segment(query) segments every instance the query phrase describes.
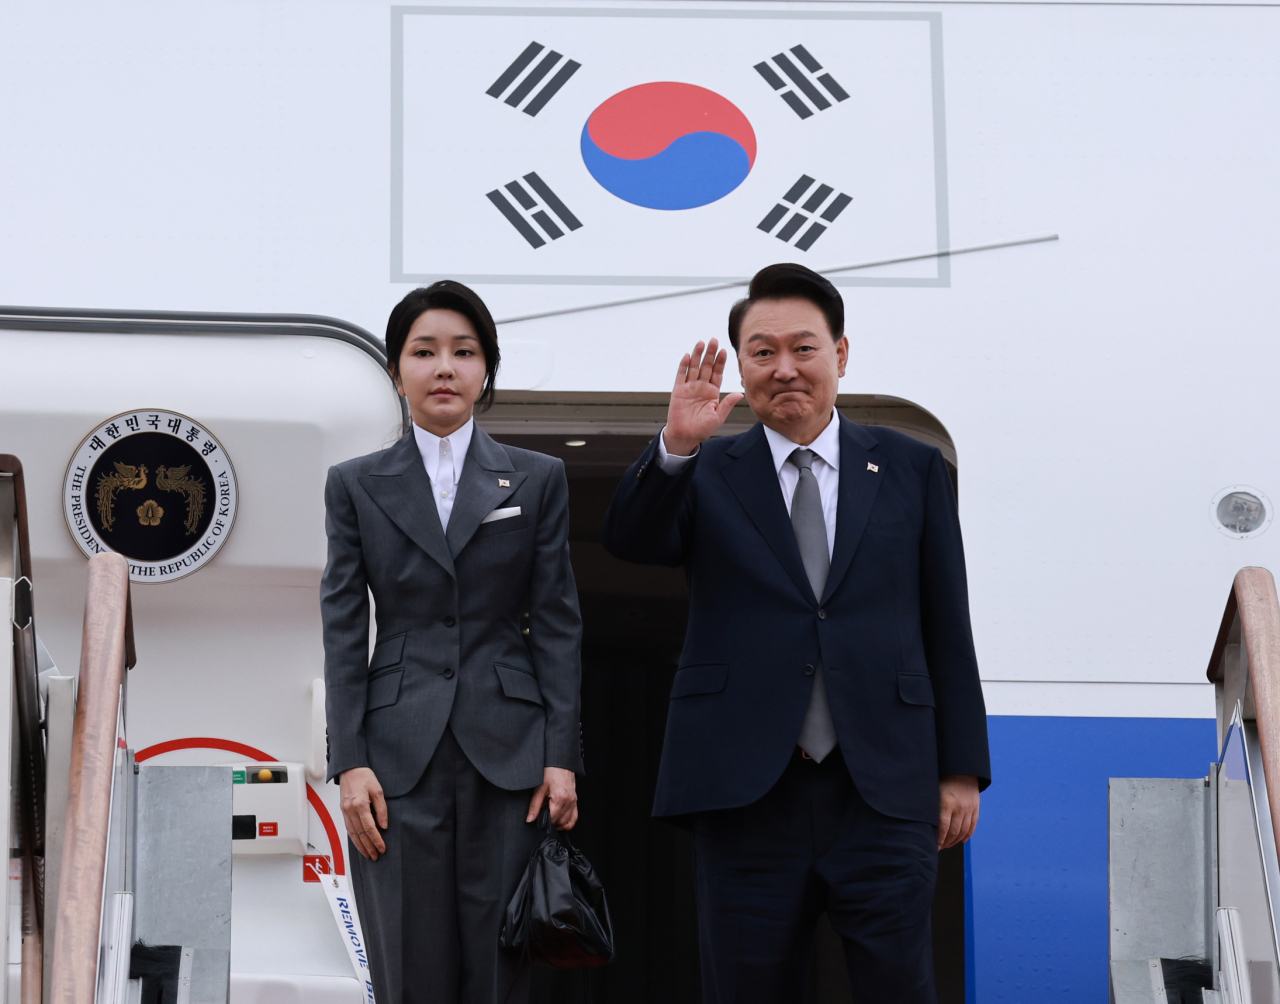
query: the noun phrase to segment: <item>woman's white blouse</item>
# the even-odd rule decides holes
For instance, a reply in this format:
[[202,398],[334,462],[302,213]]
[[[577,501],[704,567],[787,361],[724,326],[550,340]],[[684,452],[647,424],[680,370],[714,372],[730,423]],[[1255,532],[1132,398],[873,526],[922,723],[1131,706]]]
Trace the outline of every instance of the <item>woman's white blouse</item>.
[[415,440],[432,487],[432,492],[442,528],[447,529],[458,483],[472,438],[475,419],[469,419],[464,425],[445,438],[439,437],[414,424],[413,429]]

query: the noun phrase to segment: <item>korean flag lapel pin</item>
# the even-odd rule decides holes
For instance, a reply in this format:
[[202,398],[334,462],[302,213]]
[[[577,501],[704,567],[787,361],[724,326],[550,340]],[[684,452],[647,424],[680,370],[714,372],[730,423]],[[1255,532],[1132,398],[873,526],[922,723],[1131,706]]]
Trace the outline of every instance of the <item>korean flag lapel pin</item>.
[[510,486],[510,481],[507,479],[498,479],[498,487],[509,488]]
[[867,470],[875,473],[879,473],[879,466],[873,463],[869,462],[867,464]]

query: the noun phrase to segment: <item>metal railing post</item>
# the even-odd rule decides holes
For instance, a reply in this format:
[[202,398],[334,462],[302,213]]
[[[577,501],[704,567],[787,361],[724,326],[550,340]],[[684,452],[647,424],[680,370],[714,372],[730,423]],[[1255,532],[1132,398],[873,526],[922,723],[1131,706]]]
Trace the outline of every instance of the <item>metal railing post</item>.
[[126,666],[133,661],[128,562],[119,554],[103,553],[90,559],[80,674],[72,747],[65,832],[57,908],[50,997],[51,1004],[92,1004],[96,993],[104,886],[121,683]]

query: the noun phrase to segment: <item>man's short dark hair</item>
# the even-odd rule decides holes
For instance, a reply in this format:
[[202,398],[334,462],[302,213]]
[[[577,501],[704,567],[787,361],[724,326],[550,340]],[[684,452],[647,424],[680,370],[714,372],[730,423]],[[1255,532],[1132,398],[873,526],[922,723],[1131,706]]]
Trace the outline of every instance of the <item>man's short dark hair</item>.
[[393,308],[388,321],[385,342],[389,368],[394,375],[399,375],[399,362],[409,331],[419,316],[431,309],[447,309],[462,314],[471,324],[479,340],[486,363],[486,378],[477,405],[482,412],[492,404],[500,356],[495,322],[483,301],[471,288],[452,280],[440,280],[429,286],[412,290]]
[[728,317],[728,337],[735,351],[739,348],[739,335],[742,321],[750,307],[758,302],[791,299],[803,299],[812,303],[822,311],[835,341],[840,341],[844,332],[844,305],[841,295],[828,279],[806,267],[795,263],[780,263],[766,267],[755,274],[749,286],[748,296],[734,304]]

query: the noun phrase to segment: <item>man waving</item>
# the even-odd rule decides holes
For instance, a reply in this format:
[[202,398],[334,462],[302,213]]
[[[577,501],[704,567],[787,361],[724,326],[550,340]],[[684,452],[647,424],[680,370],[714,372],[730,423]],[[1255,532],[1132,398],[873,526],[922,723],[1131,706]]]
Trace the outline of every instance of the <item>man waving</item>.
[[929,919],[939,850],[970,838],[990,774],[984,708],[970,626],[963,549],[952,483],[941,452],[894,431],[852,423],[834,410],[848,355],[842,298],[830,281],[800,265],[780,264],[760,271],[728,317],[746,399],[760,423],[741,435],[712,438],[743,394],[719,395],[727,355],[713,340],[681,359],[665,429],[623,477],[605,521],[604,543],[625,561],[684,567],[691,594],[687,637],[672,692],[654,813],[693,827],[705,1004],[777,1004],[799,999],[816,922],[824,911],[843,941],[855,1000],[933,1004]]

